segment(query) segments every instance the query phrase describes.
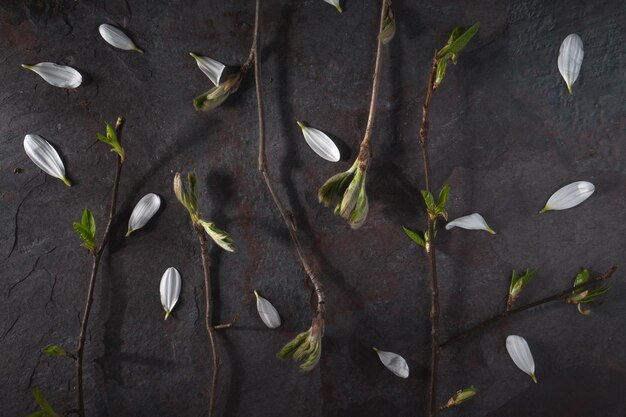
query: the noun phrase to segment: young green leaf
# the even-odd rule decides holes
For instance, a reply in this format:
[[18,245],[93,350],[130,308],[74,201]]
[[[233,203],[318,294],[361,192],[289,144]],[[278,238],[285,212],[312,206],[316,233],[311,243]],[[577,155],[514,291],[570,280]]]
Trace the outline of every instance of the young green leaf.
[[446,206],[449,194],[450,188],[448,184],[445,184],[442,188],[439,194],[436,206],[441,210],[444,210]]
[[59,416],[49,404],[46,400],[41,392],[37,386],[33,391],[33,395],[36,402],[44,413],[45,413],[46,417],[57,417]]
[[95,221],[92,214],[88,208],[86,208],[83,213],[81,223],[74,222],[73,226],[76,232],[83,241],[83,246],[89,250],[93,252],[95,249],[95,234],[96,228]]
[[126,160],[125,159],[125,152],[120,143],[119,142],[118,137],[112,125],[106,122],[106,136],[98,133],[97,138],[101,141],[111,146],[111,151],[117,153],[122,161]]
[[426,242],[423,236],[423,233],[414,231],[404,226],[402,226],[403,229],[407,236],[414,241],[414,242],[423,247],[426,248]]
[[438,53],[438,58],[443,58],[448,53],[449,49],[449,48],[452,44],[459,36],[464,30],[465,29],[461,27],[457,27],[455,28],[454,28],[450,35],[446,44]]
[[380,34],[380,39],[383,44],[388,44],[392,40],[395,35],[396,31],[396,23],[394,17],[393,12],[390,5],[387,10],[387,14],[383,23],[383,29]]
[[55,357],[65,356],[69,356],[67,351],[65,351],[62,347],[55,345],[49,345],[42,349],[42,351],[50,356]]
[[431,210],[435,208],[435,204],[434,199],[432,193],[426,190],[422,190],[421,193],[422,196],[426,205],[427,209]]
[[241,73],[237,73],[230,76],[227,80],[195,98],[193,102],[195,109],[199,111],[204,111],[214,109],[220,105],[232,94],[237,91],[242,77]]
[[476,23],[466,30],[461,34],[450,44],[449,48],[449,52],[453,54],[458,54],[469,42],[478,31],[480,26],[480,22],[476,22]]
[[318,191],[318,201],[327,207],[341,194],[344,192],[347,185],[358,166],[358,161],[355,161],[349,170],[336,174],[327,180]]
[[226,232],[218,228],[212,223],[199,219],[198,222],[204,229],[206,233],[210,236],[215,243],[223,249],[229,252],[235,252],[235,247],[234,242],[230,235]]
[[447,64],[447,60],[445,59],[440,59],[438,62],[436,72],[436,78],[434,84],[434,88],[436,88],[440,85],[444,78]]
[[448,409],[459,405],[475,396],[477,391],[473,385],[469,387],[458,391],[448,400],[448,402],[441,409]]
[[507,303],[507,307],[510,308],[512,305],[518,298],[525,286],[532,280],[535,275],[537,271],[536,269],[526,269],[523,275],[518,276],[516,270],[512,270],[512,275]]

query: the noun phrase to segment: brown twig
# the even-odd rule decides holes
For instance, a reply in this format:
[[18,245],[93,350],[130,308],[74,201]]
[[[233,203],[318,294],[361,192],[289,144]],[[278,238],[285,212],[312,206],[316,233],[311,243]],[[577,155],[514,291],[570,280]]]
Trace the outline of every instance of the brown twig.
[[366,171],[370,162],[372,157],[371,144],[371,139],[373,131],[373,125],[377,108],[377,100],[379,88],[382,63],[382,54],[383,46],[381,34],[384,28],[385,19],[387,15],[389,6],[389,0],[382,0],[379,28],[377,39],[377,45],[375,62],[375,66],[372,85],[372,92],[370,101],[369,112],[364,136],[362,140],[358,157],[359,163],[362,170]]
[[[427,403],[428,416],[431,417],[435,415],[437,411],[436,401],[437,393],[437,380],[439,356],[440,351],[439,344],[439,319],[440,311],[439,304],[438,283],[434,234],[434,226],[435,218],[428,214],[427,227],[425,236],[429,236],[426,242],[426,250],[429,261],[429,266],[431,278],[430,291],[431,289],[431,307],[430,311],[431,333],[431,349],[429,373]],[[424,167],[425,187],[430,193],[432,189],[428,146],[429,112],[433,93],[435,86],[435,78],[438,59],[436,50],[435,52],[432,63],[431,71],[429,76],[428,85],[422,111],[421,127],[419,133],[419,138],[422,154]]]
[[201,226],[197,224],[193,226],[196,232],[200,246],[205,288],[205,326],[211,347],[213,367],[212,376],[212,381],[210,391],[210,399],[208,416],[212,417],[214,412],[215,392],[220,369],[221,365],[216,348],[212,322],[212,292],[210,272],[210,266],[209,253],[206,234]]
[[[116,214],[117,199],[122,167],[124,163],[123,159],[118,155],[116,158],[117,161],[108,219],[100,246],[92,252],[93,262],[86,303],[81,321],[80,331],[77,348],[75,356],[76,368],[77,392],[78,412],[79,416],[85,417],[84,406],[83,371],[84,348],[86,339],[86,335],[90,313],[93,303],[93,298],[96,280],[97,275],[102,254],[108,243],[110,238],[111,230]],[[123,116],[119,116],[116,121],[115,130],[119,141],[121,142],[122,127],[124,122]]]
[[265,145],[266,141],[264,107],[261,84],[261,58],[259,45],[261,32],[261,0],[256,0],[255,26],[252,47],[249,60],[254,62],[255,83],[257,99],[258,121],[259,150],[258,155],[258,169],[262,176],[269,192],[285,224],[299,259],[305,272],[314,288],[317,297],[316,316],[320,319],[324,319],[325,309],[325,296],[322,283],[315,274],[304,253],[296,232],[297,228],[295,222],[294,217],[285,207],[277,193],[267,169],[267,160],[265,150]]
[[541,299],[512,309],[506,310],[491,317],[459,333],[440,344],[440,349],[465,338],[486,329],[492,325],[510,316],[520,313],[529,309],[543,305],[552,302],[565,300],[571,296],[574,291],[583,290],[587,289],[599,282],[609,279],[618,267],[613,266],[604,273],[593,278],[589,281],[575,287],[571,287],[547,297]]

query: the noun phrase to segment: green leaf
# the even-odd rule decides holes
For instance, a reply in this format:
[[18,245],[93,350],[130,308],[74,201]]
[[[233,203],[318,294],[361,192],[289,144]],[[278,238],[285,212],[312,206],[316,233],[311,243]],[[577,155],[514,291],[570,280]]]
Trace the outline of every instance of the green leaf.
[[356,169],[358,165],[358,160],[353,163],[353,164],[349,170],[337,174],[328,179],[320,188],[318,192],[318,201],[327,207],[340,195],[344,192],[349,180]]
[[407,236],[419,245],[425,248],[426,246],[426,242],[423,236],[422,232],[417,232],[410,229],[404,226],[402,226],[403,229]]
[[277,357],[281,359],[285,359],[292,358],[297,349],[303,344],[310,334],[310,328],[308,331],[300,333],[292,340],[288,343],[277,353]]
[[81,223],[74,222],[73,227],[76,232],[82,240],[84,247],[91,251],[95,251],[95,233],[96,227],[94,219],[92,213],[86,208],[83,213]]
[[363,225],[366,219],[369,209],[368,199],[365,188],[366,187],[362,186],[358,195],[356,204],[354,209],[351,214],[349,222],[352,229],[356,229]]
[[452,44],[459,36],[464,30],[465,29],[461,27],[457,27],[452,30],[452,31],[445,46],[438,52],[438,58],[442,58],[446,56],[448,54],[449,50],[449,49]]
[[106,136],[102,135],[98,133],[97,136],[99,140],[111,146],[111,151],[118,154],[123,162],[125,158],[125,152],[120,143],[119,142],[118,137],[115,130],[113,126],[107,122],[105,123],[106,129]]
[[46,416],[53,417],[57,417],[58,415],[46,400],[41,392],[37,386],[33,391],[33,395],[36,402],[39,406]]
[[55,357],[64,356],[68,356],[66,351],[62,348],[60,346],[54,345],[49,345],[42,349],[42,351],[50,356]]
[[436,207],[432,193],[426,190],[422,190],[421,193],[427,208],[430,210],[432,210]]
[[230,235],[226,232],[216,227],[214,224],[200,219],[198,222],[212,239],[216,244],[225,250],[231,252],[235,252],[235,247],[234,242]]
[[518,276],[515,270],[512,271],[511,283],[510,286],[509,295],[514,299],[518,297],[524,288],[533,278],[536,274],[537,270],[535,269],[526,269],[523,275]]
[[340,216],[346,219],[350,219],[351,214],[355,207],[362,187],[364,187],[365,173],[361,169],[357,169],[354,176],[351,181],[343,195],[341,202],[339,213]]
[[477,22],[457,37],[449,46],[448,51],[453,54],[458,54],[469,42],[478,31],[480,26],[480,22]]
[[396,32],[396,24],[391,7],[388,7],[387,11],[387,15],[383,23],[383,29],[380,34],[380,39],[383,44],[388,44],[393,38]]
[[234,74],[227,80],[195,98],[193,102],[195,109],[199,111],[204,111],[214,109],[223,103],[229,96],[231,94],[237,91],[241,78],[241,73]]
[[449,194],[449,192],[450,188],[448,184],[445,184],[442,188],[439,194],[439,195],[436,206],[441,210],[445,210]]
[[440,85],[444,78],[447,64],[447,60],[445,58],[441,59],[440,59],[437,65],[436,76],[434,87],[436,88]]
[[[588,282],[590,276],[589,271],[589,270],[585,268],[581,268],[580,272],[577,275],[574,282],[573,287],[576,287],[585,283]],[[576,294],[577,294],[584,290],[582,289],[577,289],[579,290],[575,290],[571,293]]]

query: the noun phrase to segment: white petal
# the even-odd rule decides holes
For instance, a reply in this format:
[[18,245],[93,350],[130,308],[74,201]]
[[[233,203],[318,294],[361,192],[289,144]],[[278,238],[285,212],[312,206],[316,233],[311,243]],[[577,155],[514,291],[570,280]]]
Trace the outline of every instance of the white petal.
[[65,176],[65,168],[58,153],[51,144],[39,135],[35,135],[27,134],[24,139],[24,147],[25,151],[31,160],[42,170],[53,177],[61,179],[67,186],[71,185]]
[[165,319],[169,317],[170,313],[178,301],[181,289],[181,277],[178,271],[173,267],[171,267],[166,270],[161,279],[160,286],[160,295],[162,306],[166,312]]
[[383,351],[381,351],[375,348],[376,353],[378,354],[379,358],[384,365],[393,373],[397,376],[403,378],[407,378],[409,375],[409,369],[408,365],[403,357],[395,353]]
[[339,150],[333,141],[323,132],[317,129],[308,127],[300,122],[297,122],[301,129],[304,137],[307,143],[315,153],[326,160],[333,162],[337,162],[340,158],[340,154]]
[[583,44],[582,39],[576,34],[569,34],[564,40],[561,45],[557,62],[559,70],[567,85],[570,95],[572,92],[572,86],[578,78],[584,55]]
[[537,382],[535,375],[535,367],[534,360],[527,342],[523,337],[515,335],[509,335],[506,340],[506,348],[511,358],[518,368],[529,375],[534,380],[532,381]]
[[540,212],[540,213],[551,210],[562,210],[574,207],[580,204],[591,196],[595,192],[595,187],[592,183],[584,181],[579,181],[567,185],[555,192],[549,199],[545,206]]
[[260,317],[266,326],[273,329],[279,327],[281,324],[281,320],[277,310],[268,300],[260,296],[256,290],[254,291],[257,301],[257,309]]
[[109,44],[119,49],[126,50],[130,50],[140,52],[144,52],[139,48],[138,48],[134,42],[119,28],[109,24],[103,24],[99,26],[99,32],[103,39]]
[[341,14],[342,10],[340,3],[340,0],[323,0],[327,3],[333,5]]
[[198,66],[201,71],[212,81],[214,85],[218,85],[222,74],[226,66],[220,62],[211,58],[199,56],[193,53],[189,54],[195,59]]
[[481,215],[477,213],[473,213],[473,214],[461,217],[451,221],[446,224],[445,229],[449,230],[455,227],[459,227],[464,229],[473,230],[484,230],[492,234],[496,233],[489,226]]
[[54,63],[44,62],[31,66],[22,64],[22,67],[31,70],[41,76],[45,81],[54,86],[62,88],[76,88],[82,84],[82,77],[80,73],[72,67],[59,65]]
[[134,208],[129,220],[128,227],[128,232],[126,236],[129,236],[132,232],[145,226],[148,222],[160,208],[161,200],[156,194],[150,193],[141,198]]

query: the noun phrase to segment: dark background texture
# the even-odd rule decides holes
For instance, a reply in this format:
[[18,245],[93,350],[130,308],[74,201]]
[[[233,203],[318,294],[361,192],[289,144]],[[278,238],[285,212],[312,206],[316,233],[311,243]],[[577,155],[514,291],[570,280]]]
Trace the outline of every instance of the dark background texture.
[[[279,192],[299,223],[299,235],[327,289],[327,325],[320,365],[305,375],[292,363],[274,358],[281,346],[310,325],[312,294],[283,225],[256,169],[257,135],[256,99],[250,73],[235,96],[213,112],[196,113],[191,100],[210,85],[187,52],[194,51],[232,65],[242,64],[249,51],[254,19],[254,1],[121,1],[26,0],[0,2],[0,369],[0,416],[23,416],[36,409],[30,392],[38,385],[55,408],[74,408],[74,369],[72,361],[46,357],[39,349],[51,343],[74,349],[91,263],[71,225],[88,206],[103,231],[114,170],[114,157],[95,135],[122,113],[127,119],[123,140],[127,155],[120,190],[120,216],[98,280],[86,349],[85,373],[87,416],[198,416],[207,414],[210,356],[203,321],[203,286],[198,247],[185,210],[176,202],[171,187],[174,172],[194,170],[200,179],[200,202],[203,215],[231,233],[238,246],[235,254],[211,250],[217,322],[242,314],[235,329],[218,333],[224,363],[218,390],[218,416],[379,417],[424,415],[429,335],[429,277],[424,253],[404,235],[400,225],[423,228],[423,174],[417,138],[422,101],[433,51],[444,44],[452,27],[481,21],[481,30],[450,69],[432,104],[430,138],[434,185],[451,184],[450,217],[480,212],[499,234],[460,230],[440,231],[438,249],[443,339],[502,309],[512,268],[537,267],[540,271],[519,302],[527,302],[568,287],[581,265],[599,274],[614,264],[619,266],[603,305],[586,318],[566,304],[547,305],[508,320],[441,353],[439,402],[472,383],[480,391],[473,400],[444,414],[451,417],[623,417],[626,413],[626,297],[624,253],[626,248],[625,43],[626,6],[623,1],[437,1],[393,0],[399,32],[384,50],[381,88],[373,138],[374,161],[366,181],[371,213],[363,228],[355,231],[317,202],[317,188],[330,176],[349,167],[357,152],[367,118],[379,12],[378,0],[346,0],[343,15],[321,0],[268,0],[263,3],[263,89],[266,100],[268,162]],[[73,188],[45,175],[27,158],[21,142],[27,133],[43,135],[61,151]],[[585,58],[571,97],[555,64],[560,44],[569,33],[578,33],[584,41]],[[597,191],[588,201],[571,210],[538,215],[548,197],[561,186],[580,179],[594,182]],[[84,73],[85,83],[76,90],[57,89],[19,65],[47,61],[70,65]],[[318,158],[305,144],[295,120],[303,120],[331,134],[342,147],[343,160],[335,165]],[[147,192],[159,193],[165,204],[148,226],[124,240],[127,220],[135,203]],[[515,367],[505,349],[505,337],[517,333],[528,339],[537,365],[538,385]],[[181,298],[171,319],[164,322],[158,287],[162,273],[174,265],[183,277]],[[124,27],[145,53],[118,51],[99,38],[98,25],[109,22]],[[257,316],[253,289],[259,289],[280,311],[284,324],[279,330],[267,330]],[[412,372],[407,380],[395,377],[379,363],[372,346],[404,355]]]

